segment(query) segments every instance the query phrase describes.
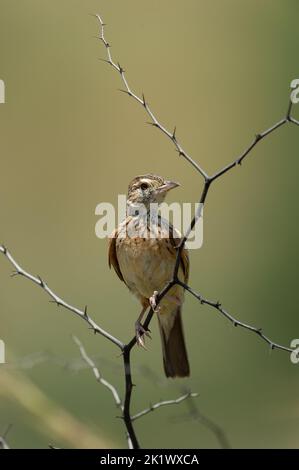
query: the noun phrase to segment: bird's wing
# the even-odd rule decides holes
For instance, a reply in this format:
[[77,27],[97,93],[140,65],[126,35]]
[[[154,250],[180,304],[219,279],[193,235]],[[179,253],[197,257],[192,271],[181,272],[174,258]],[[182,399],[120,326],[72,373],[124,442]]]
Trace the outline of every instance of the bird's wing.
[[184,276],[184,281],[187,285],[189,278],[189,267],[190,265],[188,251],[186,248],[184,248],[181,255],[181,265],[183,266]]
[[112,265],[116,273],[120,279],[121,281],[125,282],[122,274],[120,268],[117,257],[116,248],[117,230],[115,230],[112,234],[109,239],[108,258],[109,265],[110,269]]

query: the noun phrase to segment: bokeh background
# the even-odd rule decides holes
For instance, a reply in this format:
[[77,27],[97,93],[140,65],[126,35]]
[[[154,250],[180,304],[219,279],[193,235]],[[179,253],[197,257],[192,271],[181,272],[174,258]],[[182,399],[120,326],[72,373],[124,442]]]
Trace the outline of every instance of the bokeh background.
[[[197,201],[202,182],[192,167],[179,157],[165,137],[144,123],[147,119],[141,107],[116,90],[121,86],[118,75],[98,58],[106,56],[101,43],[94,38],[99,30],[96,19],[89,14],[100,12],[108,25],[106,32],[115,57],[126,69],[128,79],[137,92],[143,92],[161,120],[169,127],[177,126],[177,134],[186,148],[205,169],[211,173],[237,157],[255,135],[283,117],[287,109],[290,81],[298,76],[298,2],[294,0],[186,0],[141,1],[135,0],[0,0],[0,77],[6,83],[6,104],[0,105],[1,151],[0,182],[0,241],[7,245],[21,264],[32,273],[40,274],[59,295],[81,308],[86,304],[97,322],[125,342],[131,337],[139,306],[107,265],[107,241],[95,238],[95,206],[102,201],[116,203],[118,193],[125,193],[129,180],[139,173],[154,172],[180,181],[181,187],[169,197],[171,201]],[[191,252],[191,285],[206,296],[220,301],[239,319],[263,328],[272,339],[286,345],[299,336],[298,299],[298,162],[299,128],[288,124],[259,144],[242,166],[230,172],[211,189],[205,211],[203,248]],[[48,302],[44,293],[24,279],[10,277],[11,268],[3,256],[0,261],[0,337],[5,340],[7,365],[0,367],[0,432],[13,423],[7,439],[12,448],[45,448],[50,443],[59,447],[126,447],[123,426],[109,392],[96,382],[90,370],[83,368],[70,334],[77,334],[104,374],[123,394],[122,362],[117,349],[106,340],[91,333],[80,319]],[[164,381],[157,323],[152,323],[153,339],[146,350],[133,351],[134,394],[131,411],[136,412],[157,401],[180,396],[183,385],[200,394],[196,401],[198,409],[224,429],[232,447],[299,447],[299,366],[291,364],[288,353],[272,351],[258,337],[232,326],[218,314],[187,296],[183,313],[192,371],[189,381]],[[135,423],[142,447],[218,448],[220,443],[206,427],[188,418],[187,403],[159,410]]]

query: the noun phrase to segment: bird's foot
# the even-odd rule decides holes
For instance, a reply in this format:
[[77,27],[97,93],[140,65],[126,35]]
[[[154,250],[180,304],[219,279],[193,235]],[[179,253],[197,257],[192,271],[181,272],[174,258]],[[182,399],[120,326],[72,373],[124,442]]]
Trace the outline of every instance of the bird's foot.
[[149,302],[152,309],[155,313],[158,313],[160,309],[159,305],[157,308],[157,303],[158,291],[154,291],[153,295],[149,298]]
[[135,326],[136,341],[138,346],[140,346],[145,349],[147,349],[145,346],[145,339],[144,337],[146,336],[151,339],[152,339],[150,334],[148,329],[147,331],[142,325],[140,321],[136,321]]

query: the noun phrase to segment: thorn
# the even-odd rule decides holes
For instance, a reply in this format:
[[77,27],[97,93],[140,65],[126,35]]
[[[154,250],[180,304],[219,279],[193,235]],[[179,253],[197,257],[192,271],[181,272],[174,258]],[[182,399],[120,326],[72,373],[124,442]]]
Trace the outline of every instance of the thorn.
[[218,300],[215,304],[216,308],[220,308],[221,306],[220,300],[219,302]]
[[242,160],[240,159],[236,161],[236,164],[240,166],[241,166],[242,162]]
[[101,58],[98,59],[104,62],[110,64],[108,65],[112,65],[112,62],[109,60]]
[[176,127],[175,125],[172,136],[172,140],[176,141]]
[[87,304],[84,309],[84,316],[87,317],[88,317],[87,310]]
[[7,249],[5,245],[1,245],[1,246],[3,250],[3,254],[6,255],[8,250]]
[[38,274],[37,277],[38,278],[40,282],[40,286],[43,287],[45,287],[44,281],[42,279]]
[[142,93],[143,105],[145,107],[146,107],[146,103],[144,93]]
[[120,89],[118,89],[118,91],[119,91],[126,94],[130,96],[132,96],[132,92],[131,94],[128,90]]
[[272,342],[270,345],[271,350],[274,350],[275,348],[275,346]]
[[185,152],[181,150],[178,150],[179,154],[179,156],[185,156]]
[[238,324],[235,320],[233,323],[234,328],[235,327],[239,326],[238,325]]
[[55,303],[57,306],[58,307],[61,305],[59,301],[53,300],[49,300],[50,303]]
[[14,277],[20,274],[18,271],[14,271],[9,275],[12,277]]
[[257,333],[261,335],[262,333],[262,328],[258,328],[257,331]]
[[154,127],[159,127],[157,123],[148,121],[146,123],[153,126]]
[[121,66],[119,62],[117,64],[119,68],[119,72],[121,75],[125,72],[123,68]]
[[260,133],[257,133],[255,136],[255,138],[256,142],[260,140],[262,137]]
[[92,332],[96,335],[98,332],[96,328],[91,326],[87,328],[94,331]]

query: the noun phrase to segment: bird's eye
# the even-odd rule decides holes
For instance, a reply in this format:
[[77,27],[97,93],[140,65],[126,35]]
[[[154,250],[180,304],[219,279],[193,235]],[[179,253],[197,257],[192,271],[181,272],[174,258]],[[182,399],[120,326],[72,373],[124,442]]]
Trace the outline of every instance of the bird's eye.
[[143,191],[144,190],[148,189],[149,185],[146,183],[142,183],[140,187]]

